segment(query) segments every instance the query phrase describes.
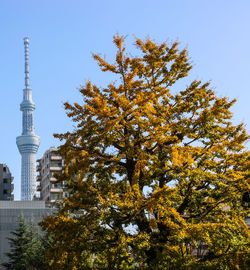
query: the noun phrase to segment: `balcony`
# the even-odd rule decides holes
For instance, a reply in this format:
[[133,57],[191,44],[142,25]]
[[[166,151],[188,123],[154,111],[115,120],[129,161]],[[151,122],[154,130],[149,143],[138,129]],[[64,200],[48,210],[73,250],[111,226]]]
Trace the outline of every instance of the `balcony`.
[[52,189],[51,187],[50,193],[62,193],[63,191],[63,189],[58,187],[58,188],[53,187]]
[[13,195],[9,194],[4,194],[3,196],[3,200],[12,200],[14,198]]
[[62,157],[60,156],[52,156],[50,157],[51,161],[61,161],[62,159]]
[[[8,190],[8,191],[12,190],[12,184],[10,183],[3,183],[3,188],[4,190]],[[13,187],[14,189],[14,186]]]
[[62,171],[62,167],[58,167],[52,166],[50,167],[50,171],[58,172]]
[[39,173],[36,177],[36,181],[39,182],[41,181],[41,175]]
[[13,178],[11,176],[11,173],[4,172],[3,174],[3,178],[9,179]]
[[55,182],[58,180],[53,176],[50,177],[50,182],[54,183]]
[[42,188],[41,185],[37,185],[37,191],[41,191]]

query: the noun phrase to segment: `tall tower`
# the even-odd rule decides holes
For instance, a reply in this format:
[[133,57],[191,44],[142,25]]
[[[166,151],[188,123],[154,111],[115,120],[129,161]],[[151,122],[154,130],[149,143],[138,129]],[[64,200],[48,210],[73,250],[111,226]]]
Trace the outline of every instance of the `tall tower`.
[[29,86],[29,38],[24,38],[25,54],[25,87],[23,91],[23,100],[20,105],[20,109],[22,112],[22,135],[16,138],[16,142],[22,159],[21,164],[21,200],[32,200],[36,192],[36,155],[40,142],[39,136],[36,136],[34,132],[33,116],[33,112],[35,109],[35,105],[32,99],[32,91]]

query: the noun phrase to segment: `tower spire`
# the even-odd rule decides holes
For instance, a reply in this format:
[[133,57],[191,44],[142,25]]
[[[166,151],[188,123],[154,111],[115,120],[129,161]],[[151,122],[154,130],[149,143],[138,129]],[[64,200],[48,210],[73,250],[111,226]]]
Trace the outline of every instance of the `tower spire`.
[[17,145],[22,158],[21,171],[21,200],[32,200],[36,192],[36,155],[40,142],[39,136],[35,135],[34,131],[33,116],[33,112],[35,109],[35,105],[32,99],[32,91],[29,84],[29,38],[24,38],[25,54],[25,87],[23,90],[23,100],[20,105],[20,109],[22,112],[22,135],[17,137],[16,140]]
[[25,52],[25,88],[28,89],[29,87],[29,38],[27,37],[24,38]]

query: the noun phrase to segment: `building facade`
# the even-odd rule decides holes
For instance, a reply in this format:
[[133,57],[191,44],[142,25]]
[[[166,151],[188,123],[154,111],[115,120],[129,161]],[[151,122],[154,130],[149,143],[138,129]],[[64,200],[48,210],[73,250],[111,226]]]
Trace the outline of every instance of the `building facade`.
[[36,155],[40,142],[40,137],[34,134],[33,112],[35,109],[35,105],[32,99],[32,91],[29,84],[29,38],[24,38],[25,52],[25,87],[23,91],[23,100],[20,106],[20,110],[22,111],[22,135],[17,137],[16,141],[19,151],[21,155],[21,200],[32,200],[36,193]]
[[0,164],[0,200],[14,200],[14,196],[12,193],[14,189],[14,184],[12,184],[13,178],[9,169],[7,165],[3,164]]
[[1,268],[1,264],[7,261],[8,259],[5,254],[10,251],[10,247],[8,238],[12,237],[11,232],[16,230],[18,226],[18,221],[20,216],[23,216],[27,223],[32,222],[36,226],[38,222],[42,220],[42,218],[49,215],[56,210],[46,207],[45,202],[41,201],[0,201],[0,270]]
[[61,197],[67,196],[67,191],[66,193],[65,188],[66,181],[62,183],[56,183],[57,179],[55,177],[56,174],[61,174],[63,170],[64,164],[63,158],[57,154],[57,148],[51,146],[44,154],[42,158],[37,160],[37,181],[38,183],[37,190],[40,194],[39,198],[41,200],[53,203],[57,200],[63,198]]

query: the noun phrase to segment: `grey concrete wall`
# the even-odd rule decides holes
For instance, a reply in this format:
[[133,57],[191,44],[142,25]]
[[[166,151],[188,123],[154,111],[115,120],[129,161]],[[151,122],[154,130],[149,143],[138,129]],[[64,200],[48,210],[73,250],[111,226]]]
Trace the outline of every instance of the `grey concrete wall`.
[[18,225],[19,215],[23,215],[27,223],[31,222],[31,220],[36,224],[43,219],[43,217],[47,216],[53,212],[50,208],[45,208],[45,201],[0,201],[0,265],[7,260],[5,253],[9,251],[10,247],[9,246],[8,237],[12,237],[11,231],[15,231]]

